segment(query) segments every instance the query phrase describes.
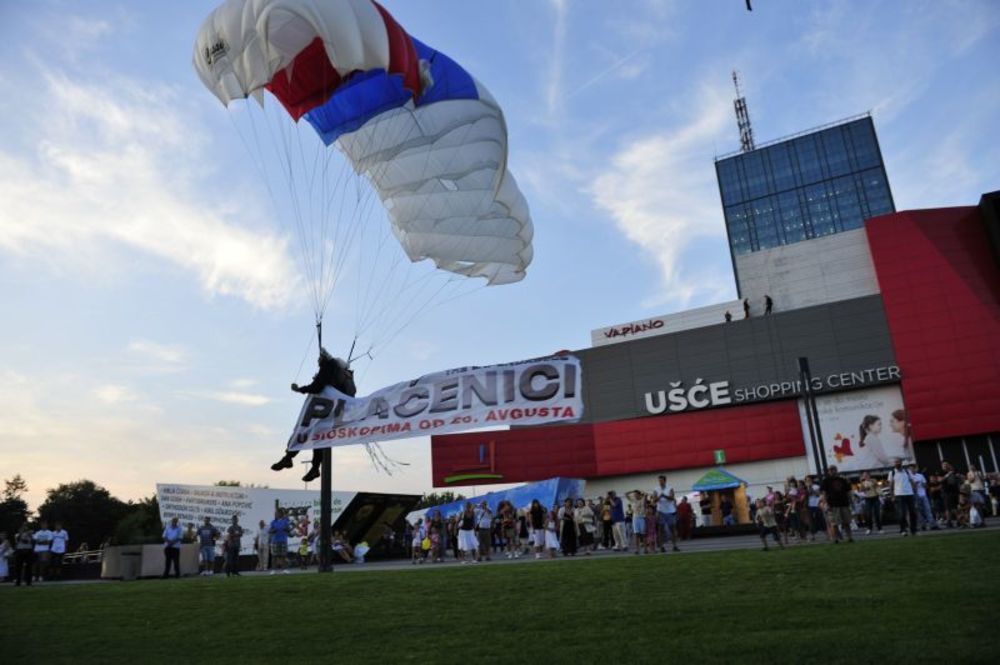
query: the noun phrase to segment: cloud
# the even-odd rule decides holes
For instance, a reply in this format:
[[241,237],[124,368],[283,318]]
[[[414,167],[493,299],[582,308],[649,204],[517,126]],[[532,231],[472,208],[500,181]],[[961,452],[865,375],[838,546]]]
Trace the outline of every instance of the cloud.
[[98,400],[107,404],[115,404],[134,401],[137,398],[129,387],[117,385],[105,385],[95,389],[94,394]]
[[128,346],[129,353],[137,354],[168,364],[180,364],[186,359],[187,353],[181,346],[160,344],[152,341],[139,339],[131,341]]
[[254,379],[244,378],[231,380],[229,384],[232,388],[239,389],[243,389],[250,388],[260,383]]
[[264,406],[274,401],[267,396],[256,394],[234,391],[190,391],[181,394],[193,397],[244,406]]
[[37,79],[41,92],[26,101],[41,105],[37,112],[27,108],[17,121],[28,126],[4,128],[23,145],[18,152],[12,139],[0,153],[0,200],[5,201],[0,217],[0,250],[62,270],[106,272],[115,262],[108,259],[123,248],[158,258],[195,275],[207,295],[237,296],[260,308],[281,308],[291,303],[299,284],[289,256],[286,239],[272,233],[254,231],[229,219],[255,219],[253,210],[222,210],[223,205],[233,206],[232,197],[213,191],[215,175],[204,167],[211,162],[193,110],[187,107],[174,89],[152,82],[109,77],[96,84],[64,71],[42,70]]
[[595,178],[589,192],[595,205],[609,213],[619,229],[658,265],[662,281],[661,296],[652,298],[646,306],[659,305],[668,302],[683,306],[698,298],[716,300],[731,294],[731,283],[717,272],[685,261],[686,250],[701,238],[718,238],[725,231],[718,221],[719,215],[717,189],[712,168],[692,168],[692,164],[703,164],[712,152],[713,144],[730,126],[729,101],[726,90],[722,84],[716,86],[704,85],[697,91],[689,118],[679,125],[632,139],[611,157],[609,168]]

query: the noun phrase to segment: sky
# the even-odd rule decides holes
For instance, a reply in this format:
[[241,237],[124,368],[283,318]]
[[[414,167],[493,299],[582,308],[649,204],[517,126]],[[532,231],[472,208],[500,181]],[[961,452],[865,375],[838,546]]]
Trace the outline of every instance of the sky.
[[[191,65],[194,35],[216,2],[0,1],[0,184],[0,478],[24,476],[32,508],[57,484],[90,478],[124,500],[153,495],[156,483],[210,484],[222,479],[300,489],[299,470],[272,473],[301,402],[287,384],[309,381],[315,357],[314,316],[294,236],[282,222],[273,188],[255,168],[233,115],[202,86]],[[359,394],[440,369],[512,361],[590,345],[590,330],[732,299],[736,293],[712,160],[739,148],[731,72],[738,69],[758,144],[864,112],[872,112],[897,210],[968,205],[1000,186],[1000,2],[943,0],[803,2],[756,0],[748,13],[743,1],[624,0],[610,4],[593,0],[384,0],[383,4],[409,33],[454,58],[488,88],[504,109],[509,135],[509,165],[530,205],[535,230],[533,262],[519,284],[470,289],[423,311],[360,366]],[[334,489],[422,493],[431,489],[430,441],[417,438],[382,445],[400,465],[391,475],[375,467],[362,447],[333,449]],[[346,355],[355,310],[346,295],[332,300],[323,323],[334,354]]]

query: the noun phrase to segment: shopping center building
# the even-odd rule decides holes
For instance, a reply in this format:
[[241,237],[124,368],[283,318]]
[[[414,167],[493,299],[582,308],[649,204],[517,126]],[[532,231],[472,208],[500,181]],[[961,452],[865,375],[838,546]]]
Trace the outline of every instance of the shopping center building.
[[[582,360],[584,416],[577,424],[436,436],[431,439],[434,486],[534,481],[559,476],[587,479],[587,495],[651,487],[657,474],[666,473],[675,489],[686,491],[708,470],[719,465],[747,482],[754,497],[791,475],[799,477],[831,463],[850,473],[887,468],[893,457],[912,458],[932,471],[946,458],[962,470],[971,464],[996,472],[1000,437],[1000,191],[962,207],[896,212],[871,116],[861,116],[715,160],[739,300],[593,330],[591,347],[573,352]],[[812,373],[807,381],[818,418],[818,432],[811,436],[801,371],[803,359]],[[765,296],[773,301],[773,311],[765,313]]]

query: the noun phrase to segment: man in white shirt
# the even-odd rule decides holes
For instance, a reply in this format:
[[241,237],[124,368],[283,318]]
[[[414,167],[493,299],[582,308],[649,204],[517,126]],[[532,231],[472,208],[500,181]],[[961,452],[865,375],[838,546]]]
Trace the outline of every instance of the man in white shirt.
[[50,576],[54,579],[61,577],[61,571],[62,561],[67,549],[67,545],[69,537],[61,522],[55,522],[55,528],[51,532],[50,559]]
[[909,519],[910,534],[916,535],[916,484],[912,475],[907,469],[903,467],[901,458],[893,458],[894,468],[890,471],[888,479],[892,495],[895,499],[896,511],[899,521],[901,535],[906,536],[907,519]]
[[493,512],[490,509],[486,500],[483,500],[476,512],[476,530],[479,544],[478,553],[476,560],[481,562],[484,558],[487,562],[491,560],[492,536]]
[[173,517],[170,523],[164,530],[162,535],[164,543],[165,565],[164,571],[162,577],[167,579],[172,563],[175,571],[175,577],[180,578],[179,563],[179,558],[181,545],[183,537],[183,530],[177,517]]
[[927,480],[925,476],[919,472],[916,462],[909,465],[910,473],[916,489],[916,510],[921,522],[921,530],[927,530],[928,526],[935,530],[939,529],[934,518],[929,498],[927,492]]
[[677,508],[674,489],[668,485],[666,475],[658,475],[658,485],[653,489],[652,494],[657,504],[657,520],[661,546],[661,551],[666,551],[666,543],[668,536],[672,544],[672,550],[676,552],[680,551],[677,545],[676,518]]
[[48,528],[48,524],[45,520],[39,522],[39,529],[33,534],[34,544],[35,569],[34,574],[35,581],[40,581],[48,574],[48,570],[50,559],[50,549],[52,538],[52,533]]

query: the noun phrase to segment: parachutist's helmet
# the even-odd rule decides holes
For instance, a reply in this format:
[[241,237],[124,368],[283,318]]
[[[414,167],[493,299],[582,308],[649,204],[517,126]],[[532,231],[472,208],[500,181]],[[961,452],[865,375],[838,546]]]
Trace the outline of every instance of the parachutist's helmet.
[[319,359],[319,363],[322,364],[333,360],[333,358],[325,348],[320,348]]

